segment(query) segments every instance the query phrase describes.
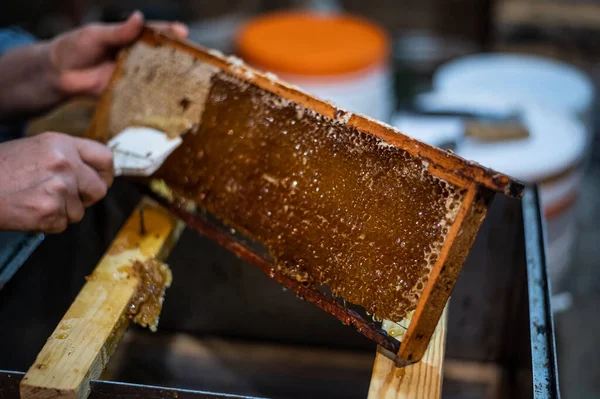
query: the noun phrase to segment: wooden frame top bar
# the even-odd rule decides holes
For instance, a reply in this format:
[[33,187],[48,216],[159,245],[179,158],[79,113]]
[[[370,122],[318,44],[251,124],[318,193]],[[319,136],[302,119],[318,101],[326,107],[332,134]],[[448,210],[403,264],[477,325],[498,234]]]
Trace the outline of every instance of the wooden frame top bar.
[[[380,138],[388,143],[401,148],[413,155],[429,162],[430,172],[450,182],[466,187],[473,181],[493,191],[498,192],[510,197],[521,198],[524,191],[524,184],[510,177],[464,159],[449,151],[445,151],[414,139],[404,134],[391,126],[362,115],[352,113],[348,121],[347,125]],[[279,80],[275,75],[263,73],[248,66],[235,57],[227,57],[216,51],[206,49],[194,43],[187,41],[178,40],[150,28],[145,28],[140,39],[148,44],[159,45],[168,45],[190,54],[205,62],[209,63],[230,74],[255,85],[267,91],[285,98],[325,116],[334,119],[349,112],[328,102],[320,100],[308,94],[297,87]]]

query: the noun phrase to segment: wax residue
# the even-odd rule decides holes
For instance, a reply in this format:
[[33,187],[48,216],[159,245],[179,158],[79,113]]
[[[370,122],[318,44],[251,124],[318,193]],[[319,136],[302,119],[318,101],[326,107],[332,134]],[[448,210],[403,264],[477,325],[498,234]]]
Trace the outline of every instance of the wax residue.
[[150,259],[144,262],[136,261],[131,268],[133,275],[139,278],[140,282],[129,306],[129,315],[132,320],[143,327],[148,327],[151,331],[156,331],[163,302],[166,288],[170,287],[172,280],[172,273],[167,265],[155,259]]
[[465,194],[456,187],[430,174],[426,162],[373,136],[346,125],[351,116],[341,111],[335,119],[325,117],[232,76],[221,72],[211,78],[211,89],[204,108],[202,122],[197,131],[183,136],[183,143],[166,162],[156,175],[178,194],[191,199],[230,226],[265,244],[271,252],[280,270],[302,282],[329,285],[333,294],[363,307],[378,318],[399,321],[410,311],[414,310]]

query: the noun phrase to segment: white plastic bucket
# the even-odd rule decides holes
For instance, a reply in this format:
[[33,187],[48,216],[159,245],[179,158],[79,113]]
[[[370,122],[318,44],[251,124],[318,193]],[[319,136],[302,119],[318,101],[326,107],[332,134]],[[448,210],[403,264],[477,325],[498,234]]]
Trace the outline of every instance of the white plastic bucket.
[[389,122],[394,106],[393,89],[393,77],[391,66],[390,38],[382,28],[370,21],[345,13],[321,13],[301,11],[291,11],[264,15],[249,21],[240,30],[236,38],[238,54],[247,62],[254,67],[274,73],[283,80],[287,81],[314,95],[355,113],[363,114],[382,121]]
[[542,200],[547,222],[549,267],[551,275],[556,282],[563,275],[570,260],[573,246],[576,241],[577,228],[573,210],[593,140],[592,109],[595,98],[595,87],[590,77],[577,68],[562,62],[535,56],[516,54],[479,54],[458,59],[448,63],[439,68],[434,77],[434,91],[446,97],[475,97],[480,95],[507,103],[515,109],[527,109],[530,127],[534,134],[533,140],[524,143],[497,144],[493,149],[475,145],[466,145],[458,151],[467,158],[473,158],[489,166],[523,179],[540,183]]
[[565,111],[578,117],[589,129],[591,125],[591,112],[595,95],[594,85],[590,77],[576,67],[557,61],[530,55],[491,53],[493,54],[480,54],[459,58],[444,65],[437,70],[433,78],[434,91],[442,93],[453,93],[492,94],[497,97],[520,104],[534,103]]
[[392,124],[405,133],[433,145],[440,145],[445,142],[454,141],[458,144],[454,152],[465,158],[527,182],[539,183],[542,204],[547,221],[548,257],[550,276],[554,282],[560,281],[569,264],[576,239],[577,226],[574,213],[576,201],[581,185],[585,163],[588,139],[584,124],[575,117],[563,111],[530,103],[526,105],[513,103],[494,96],[441,93],[431,93],[420,96],[417,103],[427,111],[453,110],[477,114],[493,114],[497,116],[507,116],[518,111],[531,136],[520,140],[495,142],[483,142],[473,138],[463,136],[465,122],[459,117],[440,117],[405,115],[398,114]]
[[328,79],[314,78],[299,75],[279,74],[280,78],[296,85],[305,91],[355,113],[363,114],[380,121],[389,122],[394,109],[393,84],[393,75],[388,65],[381,65],[354,73],[336,76]]

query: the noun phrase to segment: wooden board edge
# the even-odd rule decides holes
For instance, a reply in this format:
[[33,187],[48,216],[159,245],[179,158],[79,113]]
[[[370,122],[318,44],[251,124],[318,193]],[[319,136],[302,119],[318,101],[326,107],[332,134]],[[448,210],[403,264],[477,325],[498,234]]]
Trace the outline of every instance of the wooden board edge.
[[446,306],[436,326],[435,331],[421,361],[411,364],[402,363],[392,354],[378,346],[368,392],[368,399],[386,398],[403,399],[428,399],[441,398],[446,340],[447,315],[448,311]]
[[[113,283],[109,281],[107,290],[98,290],[98,285],[106,284],[103,279],[96,280],[92,274],[58,324],[20,384],[20,398],[86,398],[90,392],[90,381],[99,377],[103,371],[130,323],[128,313],[131,300],[141,280],[132,275]],[[159,221],[162,225],[154,232],[150,232],[144,236],[158,244],[150,248],[144,248],[144,241],[130,243],[133,247],[137,246],[143,259],[165,259],[182,231],[183,225],[160,206],[148,198],[143,198],[119,232],[93,273],[99,270],[99,266],[110,262],[111,256],[118,257],[123,241],[129,241],[131,227],[140,225],[139,209],[144,206],[146,214],[150,208],[160,213]],[[95,302],[95,294],[101,291],[111,296],[112,290],[117,285],[124,290],[115,302],[110,302],[107,309],[105,299],[100,295],[98,309],[89,319],[83,309],[90,301]],[[94,334],[98,334],[98,339],[93,339],[95,343],[101,342],[101,346],[91,345],[83,345],[75,339],[68,338],[74,336],[90,325],[94,326]],[[97,318],[97,314],[103,313],[102,309],[111,315],[106,318],[111,321],[107,328],[102,328],[102,324]],[[117,257],[118,270],[141,258],[126,259]],[[89,359],[82,363],[86,367],[71,366],[82,357],[82,351],[90,351]],[[63,378],[70,378],[66,383]],[[70,373],[64,373],[65,368]]]
[[446,239],[438,260],[431,273],[418,304],[408,329],[403,337],[397,356],[407,362],[419,361],[424,353],[450,296],[468,254],[494,195],[489,189],[473,184],[468,190],[460,210]]

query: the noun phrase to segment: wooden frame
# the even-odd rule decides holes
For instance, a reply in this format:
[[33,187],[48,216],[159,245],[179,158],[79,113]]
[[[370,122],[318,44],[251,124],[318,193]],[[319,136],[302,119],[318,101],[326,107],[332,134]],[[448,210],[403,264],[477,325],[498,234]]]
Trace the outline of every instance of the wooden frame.
[[[524,188],[522,184],[508,177],[462,159],[450,153],[420,142],[402,134],[391,127],[359,115],[351,114],[345,122],[348,126],[381,139],[387,143],[404,150],[428,163],[428,172],[465,190],[466,194],[455,219],[445,240],[440,254],[435,264],[410,322],[408,329],[398,347],[392,345],[398,357],[407,362],[418,361],[423,355],[432,336],[481,223],[495,193],[499,192],[512,197],[521,197]],[[139,40],[147,45],[159,47],[166,46],[191,55],[202,62],[333,120],[346,112],[326,102],[317,99],[292,86],[279,81],[246,66],[237,59],[225,57],[216,52],[207,50],[189,43],[171,38],[146,27]],[[100,101],[87,136],[100,141],[108,141],[110,135],[108,127],[113,87],[122,77],[128,50],[121,52],[110,86]],[[276,277],[281,282],[312,302],[317,304],[345,323],[353,325],[360,332],[370,338],[379,337],[378,343],[391,341],[387,335],[371,326],[366,326],[342,312],[334,312],[332,306],[324,307],[322,298],[311,298],[302,292],[302,288],[293,286],[293,282],[286,282]],[[251,254],[249,250],[229,245],[230,250],[235,247],[238,254],[245,253],[243,257],[266,272],[273,269],[265,266],[263,260]],[[220,238],[222,246],[226,240]]]
[[[369,399],[383,398],[406,399],[420,399],[441,398],[446,338],[447,315],[448,311],[446,307],[440,319],[423,358],[418,363],[407,365],[398,361],[391,356],[382,348],[378,347],[373,369],[368,395]],[[387,323],[386,329],[395,328],[392,324]]]
[[[20,389],[21,398],[47,398],[51,397],[84,398],[90,394],[90,381],[100,376],[129,324],[129,306],[141,281],[140,277],[126,271],[134,262],[166,257],[178,238],[183,225],[172,217],[169,212],[152,201],[144,198],[122,228],[86,283],[38,355],[35,361],[21,382]],[[143,209],[146,233],[141,233],[140,209]]]
[[[346,125],[382,139],[388,143],[403,149],[414,156],[430,162],[429,172],[453,184],[466,188],[474,182],[495,192],[501,192],[510,197],[522,197],[524,185],[509,177],[463,159],[451,153],[421,142],[403,134],[390,126],[358,114],[352,114]],[[347,112],[327,102],[318,99],[302,91],[297,87],[283,82],[240,63],[238,58],[227,58],[215,51],[205,49],[189,42],[175,39],[149,28],[145,28],[139,40],[149,45],[158,46],[166,45],[194,56],[199,60],[214,66],[231,75],[255,85],[267,91],[305,107],[331,119],[336,119],[337,114]],[[121,52],[110,85],[101,98],[87,134],[87,137],[106,142],[109,138],[107,126],[112,87],[121,77],[127,52]]]

